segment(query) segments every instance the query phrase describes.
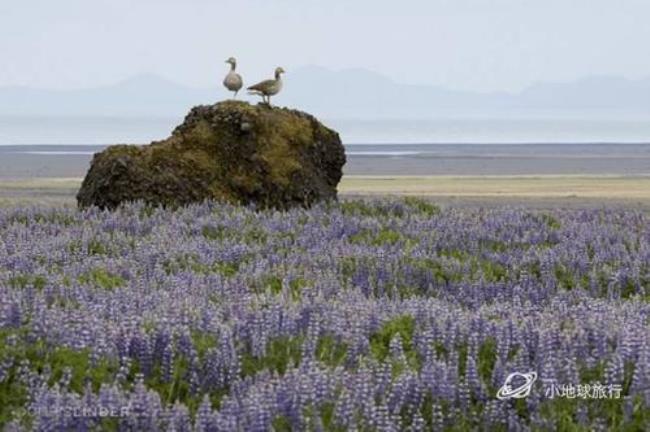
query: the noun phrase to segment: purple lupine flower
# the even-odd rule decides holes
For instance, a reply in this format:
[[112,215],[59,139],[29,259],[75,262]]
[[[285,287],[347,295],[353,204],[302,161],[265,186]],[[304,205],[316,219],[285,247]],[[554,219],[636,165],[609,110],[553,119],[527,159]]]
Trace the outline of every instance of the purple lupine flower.
[[216,430],[216,426],[214,423],[214,418],[211,403],[209,398],[206,393],[203,398],[201,403],[197,411],[196,420],[196,432],[208,432]]
[[[170,385],[176,366],[187,373],[176,383],[195,397],[212,390],[224,393],[218,412],[205,408],[200,415],[214,431],[268,429],[275,418],[283,418],[296,430],[325,427],[317,417],[323,406],[331,406],[345,418],[344,428],[419,429],[423,403],[435,403],[433,425],[443,427],[483,412],[471,426],[484,429],[491,423],[514,430],[557,428],[546,416],[539,384],[524,402],[528,416],[518,416],[509,405],[495,401],[485,388],[502,386],[508,372],[536,371],[543,378],[577,384],[579,368],[606,364],[606,380],[621,383],[622,365],[634,364],[629,394],[649,404],[648,305],[627,297],[642,293],[650,249],[650,223],[643,212],[611,210],[560,210],[547,213],[560,224],[545,220],[546,213],[512,209],[448,209],[434,216],[416,213],[411,205],[383,200],[367,202],[368,214],[342,211],[338,204],[317,205],[308,210],[254,213],[251,209],[210,203],[148,213],[141,204],[125,206],[115,212],[29,209],[0,209],[0,278],[0,330],[18,333],[3,340],[10,353],[33,345],[46,360],[57,346],[89,354],[90,368],[119,362],[119,368],[97,392],[78,394],[71,389],[71,375],[52,385],[51,364],[39,369],[19,358],[0,368],[10,372],[38,406],[81,409],[131,406],[143,415],[119,418],[119,428],[170,429],[185,430],[198,424],[182,401],[165,401],[141,379],[133,383],[132,371],[139,370]],[[371,336],[394,317],[408,313],[416,322],[411,341],[420,366],[416,372],[402,362],[408,357],[401,336],[391,337],[388,359],[375,359]],[[260,364],[275,360],[266,349],[278,337],[302,338],[302,358],[282,375],[263,370],[250,373],[250,360]],[[38,428],[60,430],[96,427],[96,415],[80,420],[54,414],[35,418]],[[345,350],[345,361],[334,369],[314,356],[322,335],[331,335]],[[496,360],[490,381],[483,384],[477,372],[480,348],[489,337],[496,341]],[[583,428],[596,429],[612,419],[601,419],[578,406],[572,416]],[[222,239],[207,239],[202,232],[205,225],[224,230]],[[403,238],[383,245],[373,239],[390,231]],[[265,282],[271,274],[282,282],[278,293],[267,290]],[[631,418],[627,404],[617,426],[624,430]],[[47,279],[42,290],[31,280],[31,276]],[[216,345],[202,340],[205,334],[216,336]],[[112,290],[97,285],[117,280]],[[70,225],[57,222],[57,217],[73,221]],[[29,223],[9,222],[26,217]]]
[[445,426],[445,418],[442,409],[440,405],[435,402],[432,406],[432,422],[433,430],[442,430]]
[[616,354],[611,357],[611,358],[607,365],[606,376],[607,384],[612,384],[621,385],[623,381],[624,376],[624,367],[623,360],[620,355]]

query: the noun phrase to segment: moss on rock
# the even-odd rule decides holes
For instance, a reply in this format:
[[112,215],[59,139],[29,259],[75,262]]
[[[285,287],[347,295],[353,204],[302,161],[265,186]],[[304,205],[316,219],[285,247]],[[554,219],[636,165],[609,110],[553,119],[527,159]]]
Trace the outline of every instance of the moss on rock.
[[209,199],[283,209],[298,206],[309,206],[316,201],[336,198],[336,187],[341,178],[346,157],[338,133],[322,125],[314,116],[299,111],[237,101],[225,101],[214,105],[194,107],[169,138],[143,146],[114,145],[95,155],[77,197],[80,207],[95,206],[103,208],[114,208],[123,202],[141,200],[154,205],[182,205]]

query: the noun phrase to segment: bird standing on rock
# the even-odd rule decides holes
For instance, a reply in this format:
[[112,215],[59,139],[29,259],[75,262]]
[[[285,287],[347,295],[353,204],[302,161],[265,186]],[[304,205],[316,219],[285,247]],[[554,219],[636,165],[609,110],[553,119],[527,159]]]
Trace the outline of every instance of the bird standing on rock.
[[270,105],[270,97],[277,94],[281,91],[283,85],[281,77],[281,74],[285,73],[282,67],[277,67],[275,70],[275,79],[271,79],[263,81],[247,88],[249,90],[249,94],[252,94],[262,96],[263,102],[264,102]]
[[226,63],[230,64],[231,68],[229,72],[224,79],[223,84],[228,90],[234,92],[234,98],[236,98],[238,91],[242,88],[243,84],[242,78],[239,74],[235,72],[236,66],[236,60],[234,57],[230,57],[226,62]]

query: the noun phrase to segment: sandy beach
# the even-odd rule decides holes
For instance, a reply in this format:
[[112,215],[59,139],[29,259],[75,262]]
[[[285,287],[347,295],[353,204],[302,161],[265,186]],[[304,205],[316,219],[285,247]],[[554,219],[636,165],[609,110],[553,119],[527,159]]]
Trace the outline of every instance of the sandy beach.
[[[361,197],[396,196],[407,195],[428,197],[441,204],[458,206],[475,205],[488,206],[507,205],[546,208],[551,207],[584,207],[589,208],[607,206],[625,207],[650,210],[650,177],[636,176],[572,176],[554,175],[512,176],[380,176],[349,175],[344,177],[339,185],[339,193],[342,199]],[[0,205],[30,204],[61,205],[75,205],[75,195],[83,179],[58,177],[0,181]]]
[[526,176],[346,176],[339,186],[339,193],[344,197],[359,196],[410,195],[430,197],[440,203],[460,206],[471,205],[493,206],[498,205],[509,205],[539,208],[565,207],[570,208],[589,208],[607,206],[633,208],[650,210],[650,177],[616,176],[542,175]]
[[556,175],[540,176],[507,176],[345,176],[338,190],[344,194],[385,195],[468,196],[495,197],[506,196],[540,198],[622,198],[634,200],[650,200],[650,177],[596,176],[560,176]]

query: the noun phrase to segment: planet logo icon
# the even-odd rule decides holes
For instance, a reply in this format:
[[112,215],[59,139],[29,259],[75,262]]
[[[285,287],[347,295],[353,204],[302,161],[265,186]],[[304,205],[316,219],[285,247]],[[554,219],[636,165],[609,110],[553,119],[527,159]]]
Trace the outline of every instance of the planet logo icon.
[[501,400],[505,400],[513,398],[518,399],[527,397],[530,393],[533,385],[537,378],[537,373],[533,371],[526,373],[515,372],[508,375],[503,386],[498,391],[496,397]]

